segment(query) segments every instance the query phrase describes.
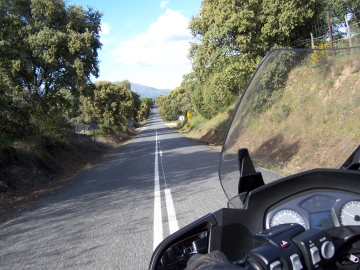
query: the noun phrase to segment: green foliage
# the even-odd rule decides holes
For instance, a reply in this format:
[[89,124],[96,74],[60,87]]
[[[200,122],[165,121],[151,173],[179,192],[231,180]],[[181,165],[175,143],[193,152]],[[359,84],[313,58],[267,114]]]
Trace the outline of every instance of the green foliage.
[[71,90],[63,88],[59,92],[60,97],[63,102],[62,103],[62,108],[63,110],[62,115],[65,120],[69,121],[73,121],[79,114],[79,110],[80,100],[78,95],[73,95]]
[[284,0],[278,1],[270,0],[256,1],[248,0],[244,1],[234,0],[204,0],[199,15],[192,18],[189,27],[192,33],[194,40],[189,51],[189,56],[192,61],[192,72],[184,77],[183,87],[190,93],[193,109],[208,119],[227,108],[242,92],[259,62],[270,49],[277,47],[291,47],[296,40],[304,36],[308,36],[311,31],[310,28],[322,13],[324,4],[318,1],[310,0]]
[[125,131],[129,120],[135,123],[138,119],[138,113],[141,107],[141,103],[138,95],[130,90],[131,86],[129,82],[127,81],[120,82],[116,84],[106,81],[99,81],[94,84],[93,87],[89,87],[86,95],[80,96],[80,112],[79,120],[89,123],[92,120],[96,120],[105,134],[115,133],[117,131]]
[[144,97],[146,98],[140,98],[141,106],[140,104],[140,109],[138,112],[138,121],[142,121],[146,119],[150,116],[151,108],[154,102],[155,101],[151,98]]
[[70,130],[70,128],[66,121],[64,117],[66,109],[69,105],[68,101],[62,96],[60,92],[55,92],[47,95],[41,96],[36,94],[30,95],[30,107],[29,112],[31,116],[30,123],[37,128],[37,133],[41,136],[51,136],[55,134],[66,136]]
[[1,118],[0,122],[2,142],[9,142],[26,139],[30,136],[37,136],[42,139],[67,135],[69,131],[68,121],[78,116],[80,93],[86,92],[91,76],[98,77],[98,66],[97,51],[101,46],[99,34],[101,13],[92,9],[85,9],[79,6],[67,6],[63,0],[16,0],[10,1],[0,0],[0,56]]
[[160,96],[155,100],[159,108],[159,111],[165,121],[170,121],[177,120],[181,114],[185,116],[187,111],[191,110],[191,106],[189,94],[184,87],[178,87],[171,91],[169,95],[165,96]]
[[39,0],[35,1],[25,0],[1,1],[1,12],[6,15],[3,19],[3,24],[0,25],[0,34],[2,38],[0,45],[0,51],[5,52],[0,54],[0,60],[1,75],[5,78],[15,81],[17,85],[33,94],[46,95],[64,88],[80,91],[90,79],[90,75],[98,77],[98,67],[97,50],[101,48],[99,37],[101,13],[91,9],[85,10],[81,7],[77,6],[66,7],[64,0]]
[[[357,24],[358,28],[360,27],[360,2],[357,0],[323,0],[324,4],[324,12],[326,11],[330,11],[331,13],[332,20],[335,24],[335,31],[340,27],[344,26],[343,24],[345,16],[347,16],[350,22],[350,24]],[[336,25],[336,24],[341,23],[340,25]]]
[[268,0],[263,0],[260,14],[261,40],[264,41],[268,50],[277,47],[291,47],[293,42],[294,41],[304,36],[308,36],[311,31],[311,27],[318,18],[320,14],[319,10],[321,9],[321,1],[307,0],[308,1],[298,0],[290,0],[292,1],[284,0],[280,1]]
[[[258,78],[260,79],[259,87],[262,87],[258,91],[258,95],[254,99],[254,109],[259,112],[262,112],[268,109],[277,100],[282,96],[285,86],[287,76],[291,70],[290,68],[294,65],[293,52],[289,50],[290,51],[279,51],[274,55],[278,56],[270,64],[266,66],[266,69],[260,70]],[[290,111],[286,112],[290,114]]]
[[13,141],[17,139],[21,139],[27,136],[33,135],[34,131],[33,127],[30,123],[29,107],[27,103],[24,102],[22,94],[7,85],[3,83],[2,79],[0,77],[0,150],[6,148]]
[[[51,174],[59,168],[53,156],[61,149],[69,147],[71,131],[69,121],[79,120],[88,123],[93,119],[97,120],[101,128],[100,134],[115,134],[126,129],[129,120],[136,124],[139,118],[140,108],[145,110],[141,117],[145,119],[148,115],[137,94],[131,91],[130,82],[125,81],[115,85],[108,82],[91,83],[91,77],[98,77],[99,70],[98,51],[102,45],[99,37],[101,13],[91,8],[86,9],[76,5],[67,6],[65,0],[0,0],[0,159],[3,166],[8,166],[8,162],[21,162],[25,160],[36,163],[35,167],[40,166]],[[26,181],[17,182],[16,177],[11,177],[11,186],[21,190],[26,185],[32,185],[33,176],[25,177]],[[0,175],[5,184],[7,176]],[[17,177],[24,177],[20,172]]]

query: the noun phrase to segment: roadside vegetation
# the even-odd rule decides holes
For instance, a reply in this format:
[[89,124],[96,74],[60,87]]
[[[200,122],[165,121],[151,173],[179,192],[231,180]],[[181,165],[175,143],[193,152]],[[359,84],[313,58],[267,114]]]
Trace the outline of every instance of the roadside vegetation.
[[[60,179],[68,179],[66,173],[74,173],[83,167],[87,168],[137,134],[133,129],[148,119],[153,99],[141,98],[133,92],[129,81],[114,83],[103,81],[93,83],[91,79],[99,76],[98,50],[102,47],[99,34],[102,14],[96,9],[67,4],[62,0],[0,0],[0,213],[4,216],[1,208],[8,201],[22,201],[23,194],[40,194],[42,188],[49,185],[48,190],[57,187]],[[189,28],[194,38],[189,51],[189,56],[192,62],[192,71],[184,76],[183,82],[167,96],[159,96],[156,101],[163,119],[167,121],[176,121],[182,114],[186,120],[177,127],[184,133],[216,145],[221,144],[236,103],[250,77],[261,59],[270,49],[278,47],[311,47],[310,33],[314,35],[314,46],[330,47],[327,13],[331,16],[334,46],[346,47],[350,41],[342,31],[345,27],[345,17],[350,26],[353,45],[359,45],[360,5],[358,0],[313,0],[271,1],[203,0],[200,12],[190,21]],[[97,132],[97,148],[89,136],[76,133],[78,125],[86,125],[95,120],[100,128]],[[292,104],[286,104],[281,108],[292,113]],[[330,121],[334,114],[328,112],[329,118],[323,121]]]
[[[192,133],[196,137],[201,138],[212,144],[221,144],[234,107],[249,79],[262,58],[273,48],[317,48],[348,47],[350,43],[348,33],[343,29],[350,29],[352,46],[360,45],[360,6],[359,1],[353,0],[346,1],[338,0],[305,1],[301,0],[285,1],[266,1],[203,0],[199,15],[192,18],[189,27],[193,36],[193,41],[188,55],[192,61],[192,71],[184,76],[181,86],[171,91],[170,95],[158,97],[156,101],[163,119],[167,121],[177,121],[180,115],[184,115],[186,119],[184,123],[177,125],[184,133]],[[328,22],[329,16],[331,21],[332,35],[332,44],[330,43]],[[319,55],[313,54],[314,61],[318,60]]]
[[[99,74],[98,50],[102,47],[99,34],[102,14],[95,9],[74,5],[68,5],[62,0],[11,0],[0,0],[0,191],[1,205],[5,196],[24,194],[38,189],[47,184],[58,181],[59,177],[70,171],[78,170],[85,165],[90,166],[103,155],[121,145],[127,139],[136,134],[133,129],[148,118],[153,100],[148,98],[141,98],[131,90],[131,84],[127,81],[115,83],[104,81],[92,82],[91,78],[97,78]],[[94,120],[100,128],[97,132],[98,144],[97,149],[89,136],[76,133],[78,125],[87,126]]]
[[[269,66],[261,71],[260,84],[265,86],[264,93],[259,89],[258,95],[247,102],[252,102],[252,109],[242,123],[236,142],[228,151],[235,154],[239,148],[245,147],[249,149],[253,161],[258,165],[282,174],[287,175],[314,168],[340,168],[347,158],[359,145],[360,129],[357,124],[360,111],[360,57],[358,49],[354,50],[349,49],[335,54],[330,51],[315,51],[304,58],[296,64],[288,60],[289,68],[279,69],[279,62]],[[227,111],[220,114],[208,121],[200,116],[188,118],[184,125],[178,121],[174,129],[190,137],[204,142],[210,145],[222,145],[234,106],[230,106]],[[273,72],[272,66],[276,66],[278,82],[272,85],[265,80],[274,76],[267,76]],[[281,53],[286,58],[291,59],[291,51]]]
[[[247,119],[242,124],[242,129],[234,149],[246,146],[252,154],[252,159],[259,165],[286,175],[314,168],[340,168],[347,158],[359,145],[360,129],[357,124],[360,111],[360,60],[359,49],[354,50],[340,51],[335,55],[330,51],[323,52],[317,50],[288,70],[281,81],[284,82],[274,87],[275,91],[269,91],[270,95],[266,97],[259,92],[259,96],[264,100],[261,107],[255,107],[256,109],[247,115]],[[259,104],[255,97],[252,101],[255,105]],[[318,54],[315,61],[314,54]],[[282,55],[290,54],[286,52]]]

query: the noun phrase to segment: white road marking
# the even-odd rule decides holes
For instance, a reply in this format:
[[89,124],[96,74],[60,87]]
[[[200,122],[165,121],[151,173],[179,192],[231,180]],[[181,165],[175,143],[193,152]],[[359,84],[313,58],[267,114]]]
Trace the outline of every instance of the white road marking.
[[165,186],[165,199],[166,205],[169,224],[169,230],[171,234],[179,230],[178,222],[177,220],[174,206],[170,189],[167,188],[166,180],[164,171],[162,158],[163,156],[162,150],[161,150],[159,137],[157,133],[157,123],[155,117],[155,157],[154,172],[155,170],[154,181],[155,185],[154,192],[154,236],[153,249],[154,251],[163,239],[163,226],[161,206],[161,194],[159,174],[159,165],[158,156],[160,155],[163,174]]
[[165,188],[166,190],[167,188],[167,184],[164,170],[163,161],[163,157],[162,159],[163,155],[162,150],[161,151],[160,141],[159,141],[160,161],[162,169],[164,182]]
[[[155,250],[158,245],[163,239],[162,215],[161,208],[161,196],[159,179],[158,162],[158,150],[157,135],[156,133],[155,154],[155,163],[154,167],[155,171],[154,182],[155,182],[154,195],[154,235],[153,250]],[[155,123],[155,129],[156,127],[156,121]]]
[[170,189],[165,189],[165,195],[167,210],[169,225],[170,234],[171,234],[179,230],[178,222],[177,220],[174,206]]

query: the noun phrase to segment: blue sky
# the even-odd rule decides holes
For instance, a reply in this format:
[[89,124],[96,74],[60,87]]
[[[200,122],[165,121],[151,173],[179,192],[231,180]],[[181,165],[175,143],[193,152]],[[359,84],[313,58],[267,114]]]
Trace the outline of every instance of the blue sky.
[[181,84],[183,74],[189,73],[191,69],[191,63],[187,56],[189,45],[192,37],[187,27],[191,17],[199,14],[201,4],[201,0],[113,0],[67,0],[67,5],[74,4],[93,7],[103,13],[101,40],[103,47],[99,52],[100,68],[100,77],[94,80],[120,81],[124,80],[161,89],[173,89]]

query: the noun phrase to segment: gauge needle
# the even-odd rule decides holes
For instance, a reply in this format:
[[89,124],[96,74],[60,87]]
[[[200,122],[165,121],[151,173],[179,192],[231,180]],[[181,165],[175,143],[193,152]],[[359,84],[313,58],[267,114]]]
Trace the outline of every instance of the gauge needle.
[[355,218],[355,216],[348,213],[344,211],[342,212],[344,213],[354,218]]
[[279,223],[283,224],[285,223],[281,222],[277,217],[276,219]]

